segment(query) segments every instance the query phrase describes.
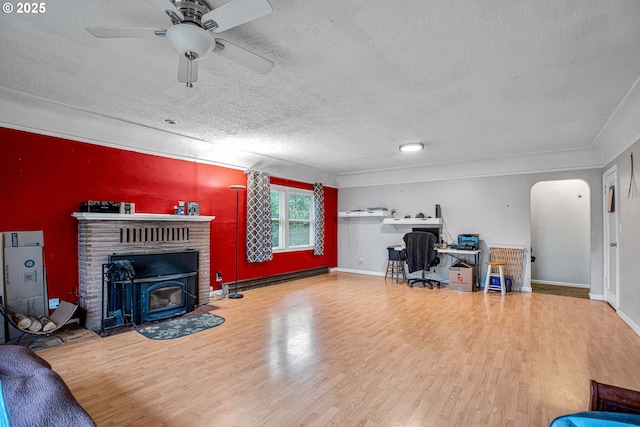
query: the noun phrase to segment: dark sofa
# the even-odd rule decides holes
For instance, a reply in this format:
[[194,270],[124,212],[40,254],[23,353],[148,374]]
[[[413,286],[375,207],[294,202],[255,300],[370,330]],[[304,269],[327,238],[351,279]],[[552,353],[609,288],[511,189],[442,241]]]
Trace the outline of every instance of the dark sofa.
[[35,426],[44,427],[95,427],[94,421],[79,404],[67,386],[59,375],[51,369],[51,365],[32,351],[22,346],[5,344],[0,346],[0,427],[9,422],[11,427],[31,427]]

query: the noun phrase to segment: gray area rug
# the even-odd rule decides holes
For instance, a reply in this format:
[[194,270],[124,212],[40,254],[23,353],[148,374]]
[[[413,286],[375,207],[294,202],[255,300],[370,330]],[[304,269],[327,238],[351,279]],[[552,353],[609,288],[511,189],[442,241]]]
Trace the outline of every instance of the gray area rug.
[[150,339],[162,340],[179,338],[185,336],[215,327],[223,323],[226,319],[208,312],[197,314],[182,317],[147,326],[141,327],[136,329],[139,333]]

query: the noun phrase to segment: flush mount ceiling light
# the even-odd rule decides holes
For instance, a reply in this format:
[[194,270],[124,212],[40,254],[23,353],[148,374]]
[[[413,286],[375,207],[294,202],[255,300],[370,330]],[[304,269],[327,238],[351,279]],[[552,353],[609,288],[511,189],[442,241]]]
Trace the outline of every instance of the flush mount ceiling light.
[[399,151],[404,152],[412,152],[419,151],[424,149],[424,144],[422,143],[408,143],[400,145],[399,150]]

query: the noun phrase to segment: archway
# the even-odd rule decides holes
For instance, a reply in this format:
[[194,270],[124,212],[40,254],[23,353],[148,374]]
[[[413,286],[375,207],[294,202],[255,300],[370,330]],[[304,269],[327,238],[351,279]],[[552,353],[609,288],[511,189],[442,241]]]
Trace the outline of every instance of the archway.
[[589,289],[591,281],[590,272],[590,187],[585,181],[577,179],[538,182],[531,188],[531,240],[532,244],[531,283],[555,286],[564,286]]

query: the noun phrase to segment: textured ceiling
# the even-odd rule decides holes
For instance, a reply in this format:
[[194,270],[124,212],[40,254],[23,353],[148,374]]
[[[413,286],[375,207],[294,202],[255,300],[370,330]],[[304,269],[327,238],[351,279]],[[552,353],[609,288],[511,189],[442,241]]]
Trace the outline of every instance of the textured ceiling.
[[[526,0],[482,1],[460,0],[336,0],[314,1],[272,0],[273,13],[218,35],[277,63],[270,74],[263,76],[213,53],[201,60],[198,80],[191,89],[176,81],[178,57],[164,38],[124,39],[93,38],[84,27],[97,26],[168,28],[170,21],[152,1],[69,0],[47,2],[43,14],[3,14],[0,18],[0,92],[5,126],[22,128],[167,155],[213,161],[243,168],[301,168],[337,177],[417,166],[468,164],[488,159],[565,158],[572,158],[570,167],[589,167],[607,161],[606,137],[620,121],[622,135],[638,135],[636,99],[635,85],[640,73],[640,3],[636,0],[588,1]],[[422,141],[428,149],[412,156],[398,152],[399,143]],[[210,0],[214,8],[226,1]],[[169,118],[178,122],[172,126],[163,122]]]

